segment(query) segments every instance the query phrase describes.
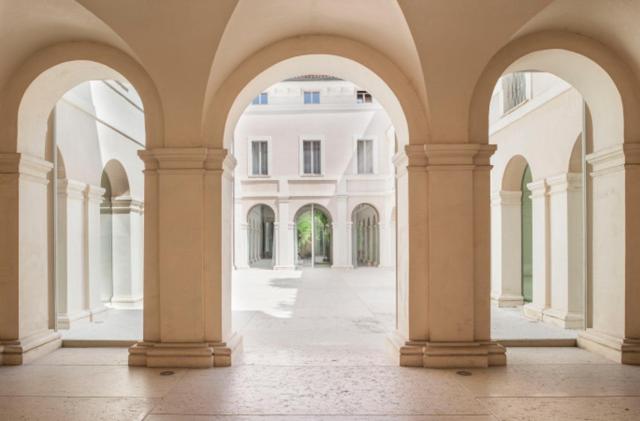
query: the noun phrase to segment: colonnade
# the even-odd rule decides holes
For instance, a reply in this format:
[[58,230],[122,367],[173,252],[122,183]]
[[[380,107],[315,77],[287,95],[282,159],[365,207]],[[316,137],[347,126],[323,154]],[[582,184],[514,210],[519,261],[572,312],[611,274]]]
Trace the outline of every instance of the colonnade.
[[[532,202],[532,265],[533,287],[532,301],[524,305],[524,312],[528,317],[549,322],[565,328],[583,328],[585,324],[584,316],[585,300],[583,214],[582,173],[566,173],[540,180],[536,180],[528,184]],[[503,190],[495,193],[492,198],[493,233],[492,242],[494,269],[492,273],[492,298],[500,307],[510,307],[524,304],[522,289],[521,205],[523,192]]]

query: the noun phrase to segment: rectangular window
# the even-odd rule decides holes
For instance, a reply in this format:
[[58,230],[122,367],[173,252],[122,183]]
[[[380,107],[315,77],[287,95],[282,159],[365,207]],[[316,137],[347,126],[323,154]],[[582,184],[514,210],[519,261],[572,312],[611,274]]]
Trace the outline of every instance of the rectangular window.
[[373,141],[369,139],[359,139],[357,142],[357,174],[373,174]]
[[356,95],[357,101],[358,104],[367,103],[372,103],[372,98],[371,94],[366,91],[362,90],[358,90]]
[[320,92],[318,91],[304,91],[304,104],[320,104]]
[[251,175],[268,175],[268,141],[251,141],[252,171]]
[[321,140],[303,140],[303,174],[308,175],[321,175]]
[[268,104],[268,93],[264,92],[265,93],[261,93],[252,100],[252,104],[255,105],[264,105]]
[[503,113],[506,113],[526,101],[527,97],[526,80],[525,73],[521,72],[516,72],[511,74],[506,75],[502,78],[503,98]]

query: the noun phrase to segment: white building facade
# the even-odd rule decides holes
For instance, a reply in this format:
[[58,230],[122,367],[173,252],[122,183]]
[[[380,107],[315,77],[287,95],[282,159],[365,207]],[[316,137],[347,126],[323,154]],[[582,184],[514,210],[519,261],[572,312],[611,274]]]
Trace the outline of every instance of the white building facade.
[[245,268],[257,264],[278,269],[290,269],[301,266],[330,266],[336,268],[351,268],[359,266],[395,267],[395,172],[392,159],[396,151],[395,131],[384,109],[371,95],[350,82],[325,76],[308,75],[278,83],[262,93],[249,105],[237,124],[234,135],[234,155],[237,159],[234,181],[235,268]]

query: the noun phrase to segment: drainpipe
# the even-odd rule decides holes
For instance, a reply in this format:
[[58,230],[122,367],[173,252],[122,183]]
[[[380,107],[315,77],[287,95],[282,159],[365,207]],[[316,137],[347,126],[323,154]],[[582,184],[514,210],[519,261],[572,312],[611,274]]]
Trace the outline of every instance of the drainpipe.
[[53,236],[52,245],[52,274],[53,292],[54,296],[53,303],[54,331],[58,332],[58,321],[57,317],[58,311],[58,280],[57,276],[58,258],[58,250],[57,246],[58,238],[58,206],[57,208],[58,199],[57,195],[58,191],[58,180],[57,133],[57,118],[56,107],[54,106],[51,116],[51,154],[53,162],[52,177],[52,222],[53,228],[52,232]]
[[581,160],[582,184],[582,231],[583,235],[582,248],[583,280],[583,327],[585,330],[588,326],[589,310],[589,294],[588,290],[589,286],[588,243],[589,239],[588,222],[588,177],[586,156],[587,138],[587,104],[583,99],[582,104],[582,123],[581,146]]

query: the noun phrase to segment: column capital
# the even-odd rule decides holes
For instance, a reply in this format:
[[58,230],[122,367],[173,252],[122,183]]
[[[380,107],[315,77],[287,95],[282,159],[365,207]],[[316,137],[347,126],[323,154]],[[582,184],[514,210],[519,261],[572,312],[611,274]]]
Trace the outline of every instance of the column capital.
[[30,155],[19,153],[0,153],[0,174],[7,174],[18,173],[31,179],[45,184],[48,182],[47,175],[53,167],[52,163],[42,159],[34,157]]
[[57,185],[58,195],[66,195],[67,198],[76,199],[84,199],[85,195],[85,189],[87,185],[81,182],[69,179],[59,179]]
[[528,189],[531,191],[531,197],[538,197],[546,195],[547,191],[547,184],[545,180],[544,179],[542,180],[538,180],[527,184]]
[[140,213],[143,213],[144,207],[143,202],[133,199],[129,197],[120,197],[118,198],[113,198],[111,202],[111,212],[115,214]]
[[104,193],[106,192],[104,188],[89,184],[87,184],[84,190],[84,194],[86,199],[90,202],[98,203],[98,204],[102,202]]
[[554,176],[546,178],[547,185],[549,186],[549,194],[553,194],[565,192],[570,191],[580,191],[582,187],[582,175],[579,173],[565,173]]
[[520,206],[522,198],[522,191],[513,191],[499,190],[501,191],[493,192],[491,199],[491,204],[495,206]]
[[592,165],[593,170],[591,175],[594,176],[604,175],[613,172],[619,171],[623,169],[625,165],[640,165],[640,143],[628,143],[624,144],[615,145],[587,155],[586,158],[587,162]]
[[147,150],[142,150],[138,152],[139,157],[144,161],[146,170],[184,170],[201,169],[213,171],[231,171],[235,168],[236,160],[226,149],[220,148],[188,147],[184,148],[159,148]]
[[428,159],[428,167],[466,167],[470,169],[477,167],[489,167],[489,159],[496,149],[496,145],[460,143],[462,144],[429,144],[425,145],[425,152]]

